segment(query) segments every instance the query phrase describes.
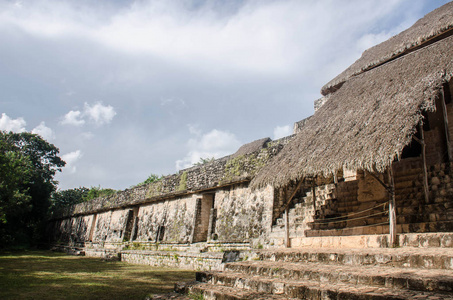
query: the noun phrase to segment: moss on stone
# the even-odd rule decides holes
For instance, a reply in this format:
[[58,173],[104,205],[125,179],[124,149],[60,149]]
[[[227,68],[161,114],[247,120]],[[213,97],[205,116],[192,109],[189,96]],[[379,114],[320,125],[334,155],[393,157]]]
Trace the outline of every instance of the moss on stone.
[[185,171],[181,174],[180,179],[179,185],[178,187],[178,191],[183,191],[187,189],[187,181],[188,175],[187,171]]
[[147,199],[148,198],[151,198],[159,195],[162,194],[163,182],[160,180],[149,184],[148,187],[146,194]]
[[247,155],[240,155],[227,161],[225,168],[224,175],[221,182],[226,182],[231,181],[236,178],[242,176],[254,176],[261,168],[265,166],[270,156],[267,149],[262,149],[259,153],[255,153]]

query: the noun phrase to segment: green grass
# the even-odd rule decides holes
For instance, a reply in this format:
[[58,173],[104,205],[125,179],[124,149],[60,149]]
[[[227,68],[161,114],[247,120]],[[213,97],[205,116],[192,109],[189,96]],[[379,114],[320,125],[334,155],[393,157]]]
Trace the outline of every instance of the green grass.
[[174,282],[194,280],[195,272],[183,270],[163,268],[158,268],[142,265],[136,265],[118,262],[103,261],[97,258],[77,257],[49,251],[24,251],[20,252],[8,252],[0,253],[0,299],[143,299],[148,295],[166,293],[173,291]]

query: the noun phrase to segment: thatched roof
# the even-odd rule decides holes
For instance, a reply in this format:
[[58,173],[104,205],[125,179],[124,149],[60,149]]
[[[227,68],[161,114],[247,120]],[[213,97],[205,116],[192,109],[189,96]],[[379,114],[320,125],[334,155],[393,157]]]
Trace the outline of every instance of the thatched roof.
[[266,147],[267,143],[271,141],[271,140],[268,136],[267,138],[263,138],[243,145],[230,157],[233,158],[240,156],[249,154],[254,152],[258,152],[262,149]]
[[448,31],[453,30],[453,1],[431,12],[421,19],[416,22],[413,26],[388,40],[365,51],[357,61],[344,71],[324,86],[321,90],[322,95],[326,95],[335,91],[345,82],[351,77],[361,73],[371,68],[400,55],[413,50],[437,36]]
[[365,169],[371,171],[383,171],[396,158],[400,155],[404,146],[410,143],[416,127],[421,120],[423,110],[434,110],[434,102],[443,83],[450,80],[453,75],[453,37],[451,36],[442,40],[396,59],[366,72],[350,78],[339,90],[329,95],[329,99],[313,116],[290,143],[258,174],[252,182],[253,188],[270,184],[276,187],[283,186],[292,180],[297,180],[305,176],[322,174],[327,176],[345,167],[349,169]]

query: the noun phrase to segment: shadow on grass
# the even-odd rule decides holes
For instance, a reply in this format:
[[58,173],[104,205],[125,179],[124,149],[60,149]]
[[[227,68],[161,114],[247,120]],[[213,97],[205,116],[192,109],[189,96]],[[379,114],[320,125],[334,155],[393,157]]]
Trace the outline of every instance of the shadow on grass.
[[172,291],[175,282],[193,280],[195,276],[193,271],[158,268],[141,265],[134,265],[121,262],[107,262],[96,258],[76,257],[48,251],[29,251],[31,252],[0,253],[0,299],[143,299],[150,294],[167,293]]

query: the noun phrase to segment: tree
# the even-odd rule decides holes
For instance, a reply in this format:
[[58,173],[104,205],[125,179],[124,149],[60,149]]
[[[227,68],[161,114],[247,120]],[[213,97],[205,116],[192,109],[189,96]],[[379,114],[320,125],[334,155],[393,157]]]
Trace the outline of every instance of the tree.
[[76,188],[64,190],[59,190],[54,192],[51,197],[51,211],[55,211],[63,207],[72,205],[80,203],[86,201],[90,189],[85,187]]
[[70,189],[54,191],[51,196],[51,205],[50,209],[51,213],[57,212],[61,208],[80,203],[89,201],[101,197],[105,197],[112,194],[116,193],[117,191],[109,188],[93,187],[90,188],[82,187]]
[[98,187],[91,187],[88,192],[86,196],[86,197],[83,198],[83,201],[89,201],[96,198],[108,196],[117,192],[116,190],[108,188],[101,188],[100,186]]
[[29,133],[17,133],[0,131],[0,227],[0,245],[6,246],[12,243],[38,243],[43,236],[47,214],[50,204],[50,196],[56,188],[57,183],[54,179],[55,174],[66,164],[58,155],[59,149],[46,141],[38,135]]

